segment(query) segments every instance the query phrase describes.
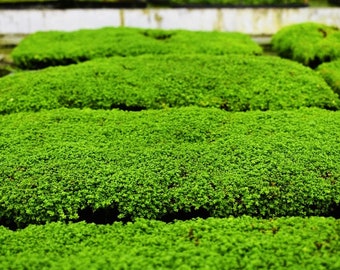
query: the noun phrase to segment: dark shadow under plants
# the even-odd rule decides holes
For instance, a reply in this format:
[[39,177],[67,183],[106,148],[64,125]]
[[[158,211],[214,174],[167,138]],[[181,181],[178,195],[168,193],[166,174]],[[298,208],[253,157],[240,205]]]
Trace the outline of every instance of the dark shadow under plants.
[[189,210],[191,211],[180,210],[177,212],[175,212],[169,213],[160,218],[160,222],[161,221],[168,223],[172,222],[176,220],[183,220],[181,221],[189,220],[197,218],[201,218],[205,219],[211,217],[209,211],[203,208],[195,209],[193,207]]
[[332,217],[336,219],[340,219],[340,203],[335,203],[331,205],[328,213],[322,216],[327,217]]
[[[113,206],[104,207],[96,209],[88,206],[78,211],[78,215],[79,217],[75,220],[64,220],[65,223],[73,222],[82,222],[91,223],[99,225],[110,225],[116,222],[121,222],[125,224],[129,222],[133,222],[136,217],[128,216],[124,218],[119,218],[120,213],[117,207]],[[172,223],[177,220],[184,221],[190,220],[198,218],[202,219],[206,219],[213,216],[207,210],[202,207],[198,209],[191,207],[190,210],[185,210],[181,209],[176,212],[170,212],[156,219],[157,220],[167,223]],[[31,224],[38,225],[44,225],[46,222],[22,223],[17,223],[13,220],[8,218],[0,218],[0,226],[3,226],[13,231],[25,228]],[[318,216],[327,218],[331,218],[340,219],[340,203],[335,203],[329,207],[329,211],[327,213],[320,215],[311,215],[314,216]],[[263,218],[263,217],[259,219],[270,219],[274,217]],[[293,215],[289,215],[289,217],[297,217],[299,216]],[[273,218],[288,217],[286,216],[279,216]],[[311,217],[308,214],[305,218]],[[237,215],[232,217],[238,217]]]
[[124,111],[139,111],[146,110],[146,107],[135,105],[133,105],[129,106],[131,105],[121,104],[112,104],[110,108],[111,110],[118,109]]
[[121,221],[126,222],[130,221],[130,219],[118,219],[119,211],[114,207],[99,208],[95,210],[94,209],[90,207],[86,207],[78,212],[78,216],[79,216],[78,220],[75,222],[85,221],[86,223],[103,224],[112,224],[117,221]]

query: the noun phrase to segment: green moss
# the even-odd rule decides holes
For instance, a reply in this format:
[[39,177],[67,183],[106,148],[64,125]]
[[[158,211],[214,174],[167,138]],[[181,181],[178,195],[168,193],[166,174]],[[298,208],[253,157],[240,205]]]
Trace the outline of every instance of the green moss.
[[291,25],[283,28],[276,33],[272,38],[273,49],[278,52],[280,56],[291,59],[312,67],[316,67],[321,63],[331,61],[340,58],[340,32],[337,28],[317,23],[307,22],[309,23],[303,23]]
[[45,70],[19,73],[0,79],[0,113],[5,114],[23,111],[36,111],[61,107],[74,108],[108,109],[117,108],[128,110],[157,109],[195,105],[202,107],[215,107],[230,111],[267,110],[293,109],[303,107],[320,107],[334,110],[339,108],[339,99],[318,74],[308,68],[294,62],[272,57],[217,56],[205,55],[168,55],[166,56],[148,56],[102,59],[65,67],[53,67]]
[[228,113],[217,109],[186,108],[136,112],[79,110],[66,109],[33,113],[20,113],[0,117],[0,153],[2,167],[0,173],[0,221],[4,224],[16,223],[19,227],[34,223],[75,220],[102,210],[109,220],[128,218],[171,219],[183,216],[205,216],[222,217],[248,215],[259,217],[333,215],[339,210],[340,199],[339,195],[340,157],[340,113],[317,109],[271,112]]
[[319,73],[331,87],[336,93],[340,94],[340,60],[339,60],[328,63],[325,63],[321,65],[317,68],[317,70]]
[[33,69],[55,65],[66,65],[100,57],[117,56],[135,56],[145,54],[163,54],[176,53],[181,55],[191,53],[202,53],[216,55],[234,54],[251,55],[262,54],[262,49],[248,35],[237,33],[213,32],[200,32],[181,30],[158,30],[130,28],[105,28],[94,30],[81,30],[73,32],[39,32],[31,35],[24,39],[15,49],[12,54],[15,64],[22,68]]
[[309,270],[320,269],[338,269],[340,262],[338,254],[340,247],[340,224],[338,219],[314,217],[308,219],[296,218],[284,218],[269,220],[261,220],[248,217],[240,218],[212,219],[204,220],[200,219],[182,222],[178,221],[171,224],[155,221],[140,220],[125,225],[118,223],[108,226],[81,223],[71,224],[52,223],[45,226],[31,226],[23,230],[12,232],[0,227],[0,268],[4,270],[15,269],[104,269],[213,269],[305,269]]

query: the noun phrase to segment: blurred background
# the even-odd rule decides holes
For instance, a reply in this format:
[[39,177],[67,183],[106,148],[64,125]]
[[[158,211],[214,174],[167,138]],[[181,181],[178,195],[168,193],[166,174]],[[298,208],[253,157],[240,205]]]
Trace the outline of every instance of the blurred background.
[[47,31],[54,30],[71,31],[81,29],[92,29],[111,26],[169,29],[180,29],[210,31],[242,32],[248,34],[265,48],[266,54],[271,54],[270,45],[270,37],[284,26],[297,23],[312,21],[334,26],[340,28],[340,0],[41,0],[37,1],[29,0],[0,0],[0,76],[8,74],[14,69],[10,54],[14,47],[27,35],[39,31]]

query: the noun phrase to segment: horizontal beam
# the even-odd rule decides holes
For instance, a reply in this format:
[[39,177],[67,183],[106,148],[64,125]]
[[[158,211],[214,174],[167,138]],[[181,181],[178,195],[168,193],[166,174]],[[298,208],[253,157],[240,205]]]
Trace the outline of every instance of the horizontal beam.
[[59,30],[70,31],[85,28],[91,29],[108,26],[123,26],[149,28],[201,30],[210,31],[214,30],[221,31],[235,31],[255,35],[271,35],[275,33],[284,26],[295,23],[310,21],[323,23],[340,27],[340,8],[305,8],[205,8],[196,9],[184,8],[157,8],[135,9],[67,9],[63,10],[59,9],[34,9],[20,10],[6,9],[0,10],[0,34],[28,34],[38,31]]

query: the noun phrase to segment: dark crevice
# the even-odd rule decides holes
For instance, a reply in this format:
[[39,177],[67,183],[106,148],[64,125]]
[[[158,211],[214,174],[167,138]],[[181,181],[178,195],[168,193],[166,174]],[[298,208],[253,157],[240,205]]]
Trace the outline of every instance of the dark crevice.
[[189,210],[191,211],[180,210],[177,212],[170,213],[163,216],[160,220],[167,223],[172,222],[176,220],[183,220],[183,221],[192,219],[197,218],[201,218],[205,219],[211,216],[209,212],[205,209],[204,208],[194,209],[193,207]]
[[[65,223],[72,222],[79,222],[84,221],[87,223],[91,223],[105,225],[110,225],[116,222],[121,222],[124,224],[128,222],[132,222],[134,219],[130,216],[123,218],[119,218],[120,211],[116,207],[112,206],[95,209],[89,206],[85,208],[78,211],[79,218],[75,220],[64,220]],[[198,218],[206,219],[211,217],[209,211],[203,208],[195,209],[193,207],[189,210],[180,210],[176,212],[173,212],[166,214],[160,218],[156,219],[167,223],[171,223],[177,220],[181,220],[184,221],[193,219]],[[44,222],[39,223],[35,222],[26,224],[22,223],[18,224],[11,220],[7,218],[0,218],[0,226],[3,226],[13,231],[26,228],[30,224],[40,225],[44,225],[46,223]],[[313,216],[332,217],[336,219],[340,219],[340,204],[333,203],[335,204],[331,205],[328,212],[323,214],[317,215],[310,215]]]
[[29,226],[27,225],[23,227],[17,225],[15,222],[4,218],[0,218],[0,226],[3,226],[13,231],[15,231],[22,228]]
[[321,64],[324,62],[328,62],[327,59],[324,59],[322,62],[319,58],[315,58],[311,60],[310,60],[308,64],[309,67],[313,69],[315,69]]
[[87,223],[104,224],[112,224],[117,221],[121,221],[126,222],[131,220],[127,219],[120,219],[118,218],[119,212],[117,208],[113,207],[99,208],[95,210],[91,207],[86,207],[78,212],[79,219],[78,217],[77,222],[84,221]]
[[331,205],[330,208],[329,212],[325,215],[322,216],[328,217],[332,217],[336,219],[340,219],[340,203],[335,203]]
[[157,40],[163,40],[170,39],[173,35],[173,33],[160,32],[144,31],[142,33],[145,37],[149,37]]
[[41,60],[32,60],[28,62],[30,63],[18,63],[18,67],[22,69],[33,70],[37,70],[44,69],[49,67],[62,66],[67,66],[69,65],[81,63],[90,60],[88,57],[84,56],[80,56],[76,58],[70,58],[52,59],[48,59],[48,58]]
[[320,28],[318,30],[321,34],[322,32],[322,34],[324,38],[327,37],[327,33],[324,29]]
[[11,71],[7,70],[9,69],[3,68],[2,68],[0,64],[0,77],[6,76],[7,75],[11,73]]
[[124,104],[112,104],[110,108],[111,110],[115,109],[119,109],[125,111],[139,111],[146,110],[147,108],[143,106],[135,105],[131,105],[131,106]]

